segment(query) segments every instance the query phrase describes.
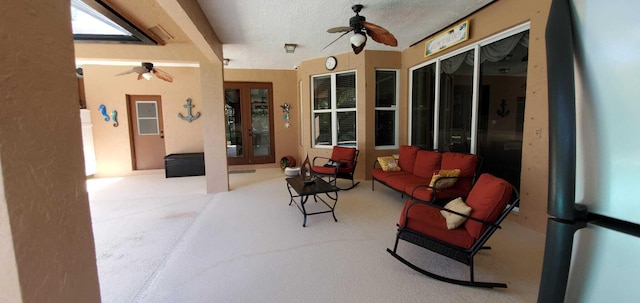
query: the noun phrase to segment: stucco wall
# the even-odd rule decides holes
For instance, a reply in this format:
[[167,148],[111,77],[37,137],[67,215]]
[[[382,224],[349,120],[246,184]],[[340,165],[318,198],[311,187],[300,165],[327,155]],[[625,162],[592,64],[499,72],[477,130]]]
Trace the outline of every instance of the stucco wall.
[[[174,82],[170,83],[156,78],[149,80],[138,80],[135,73],[119,76],[115,75],[130,68],[126,66],[83,65],[87,107],[91,112],[97,167],[96,176],[106,176],[125,175],[132,172],[132,160],[129,130],[129,116],[127,110],[126,95],[161,95],[166,153],[204,152],[202,116],[209,114],[203,107],[203,101],[201,97],[200,74],[199,68],[189,67],[157,67],[174,76]],[[184,121],[178,117],[178,112],[187,115],[187,110],[184,106],[187,98],[191,98],[193,107],[192,113],[201,112],[201,118],[190,122]],[[105,105],[108,113],[115,109],[118,113],[119,127],[113,127],[113,121],[105,122],[98,109],[101,104]]]
[[[521,175],[521,197],[520,214],[511,218],[525,226],[544,232],[546,228],[546,214],[548,167],[548,119],[546,61],[546,54],[544,41],[546,21],[551,1],[547,0],[536,1],[520,0],[511,0],[507,1],[497,1],[468,18],[470,22],[470,40],[428,58],[424,58],[424,42],[419,43],[403,52],[402,57],[403,68],[409,68],[424,62],[464,47],[521,24],[530,22],[529,54],[528,71],[526,87],[526,101],[523,143],[523,153]],[[401,92],[403,95],[402,100],[407,100],[409,85],[405,79]]]
[[[0,257],[0,266],[3,274],[6,267],[17,268],[22,302],[100,302],[100,295],[91,220],[85,182],[80,121],[77,99],[77,81],[75,77],[74,54],[70,22],[70,2],[66,0],[46,1],[4,1],[0,10],[0,58],[2,77],[0,84],[0,152],[4,198],[0,202],[5,204],[9,219],[15,258],[15,265]],[[20,302],[14,293],[9,302]],[[0,243],[7,240],[3,231]],[[1,285],[0,290],[5,290],[7,285]]]
[[[374,109],[371,104],[374,97],[374,71],[376,67],[394,68],[401,67],[400,75],[399,126],[400,144],[408,144],[408,97],[409,91],[408,72],[410,68],[474,43],[526,22],[530,22],[530,37],[524,130],[520,213],[512,218],[527,227],[544,232],[546,227],[546,212],[548,168],[548,132],[546,58],[544,39],[547,16],[551,1],[509,0],[511,1],[497,1],[466,19],[470,20],[470,40],[428,58],[424,58],[424,41],[400,52],[375,52],[365,51],[357,56],[351,53],[336,55],[338,59],[338,66],[333,72],[357,70],[358,108],[358,147],[361,151],[359,168],[356,174],[357,178],[370,178],[368,170],[375,157],[392,153],[388,150],[374,150],[374,137],[373,126]],[[299,154],[309,154],[310,159],[316,155],[329,156],[330,150],[312,148],[309,135],[311,131],[310,118],[310,76],[328,73],[324,67],[324,57],[303,62],[298,71],[298,80],[303,82],[302,104],[304,116],[300,124],[304,139]],[[366,125],[366,129],[361,129],[359,125]],[[401,61],[394,61],[397,55]]]

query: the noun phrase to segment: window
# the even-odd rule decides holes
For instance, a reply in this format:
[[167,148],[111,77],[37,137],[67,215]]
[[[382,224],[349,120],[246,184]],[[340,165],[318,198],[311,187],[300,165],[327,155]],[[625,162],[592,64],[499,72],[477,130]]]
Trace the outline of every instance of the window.
[[131,22],[127,20],[115,10],[99,0],[71,0],[71,18],[74,41],[127,43],[144,44],[157,44],[157,42],[143,32]]
[[335,145],[346,146],[356,146],[357,141],[356,132],[356,76],[355,72],[346,72],[312,77],[312,113],[313,117],[312,130],[312,143],[314,147],[330,147]]
[[483,171],[491,173],[506,180],[518,188],[520,183],[522,148],[522,138],[525,112],[528,53],[529,23],[522,25],[416,67],[410,69],[410,144],[424,148],[478,154],[484,158]]
[[436,75],[436,64],[433,63],[428,65],[415,69],[410,74],[411,78],[412,88],[410,104],[411,111],[410,118],[410,131],[411,144],[418,146],[424,149],[433,149],[434,133],[434,113],[436,86],[435,87]]
[[376,70],[375,76],[376,80],[375,113],[375,145],[377,149],[391,148],[389,149],[397,148],[398,144],[398,135],[397,131],[398,115],[397,105],[398,93],[398,72],[395,70]]

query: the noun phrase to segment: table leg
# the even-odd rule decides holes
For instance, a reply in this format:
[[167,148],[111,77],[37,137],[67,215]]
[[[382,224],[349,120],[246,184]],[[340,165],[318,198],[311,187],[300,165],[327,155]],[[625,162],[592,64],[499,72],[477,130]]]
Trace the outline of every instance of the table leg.
[[308,196],[301,196],[300,199],[300,201],[303,213],[304,218],[302,227],[306,227],[307,217],[307,213],[305,207],[305,203],[307,202],[308,198]]

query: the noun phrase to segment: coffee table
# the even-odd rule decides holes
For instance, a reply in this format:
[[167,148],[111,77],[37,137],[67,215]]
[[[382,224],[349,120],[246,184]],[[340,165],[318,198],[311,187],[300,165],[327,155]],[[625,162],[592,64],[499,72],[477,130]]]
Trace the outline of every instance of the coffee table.
[[[337,222],[334,211],[338,198],[338,194],[339,188],[328,183],[321,178],[317,178],[313,181],[308,183],[304,182],[301,177],[294,177],[290,178],[286,178],[287,184],[287,188],[290,194],[290,206],[293,202],[304,215],[303,227],[306,227],[307,216],[326,213],[332,213],[335,222]],[[308,213],[305,206],[310,196],[313,196],[315,202],[321,201],[323,203],[329,208],[327,210]],[[333,205],[328,204],[320,195],[324,194],[328,200],[333,200]],[[300,204],[294,200],[299,197],[300,199]]]

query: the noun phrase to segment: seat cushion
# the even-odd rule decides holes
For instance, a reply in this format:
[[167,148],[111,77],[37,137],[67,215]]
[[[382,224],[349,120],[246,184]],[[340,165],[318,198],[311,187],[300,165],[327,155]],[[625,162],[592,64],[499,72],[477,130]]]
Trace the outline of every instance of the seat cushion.
[[413,173],[416,159],[417,152],[421,149],[416,146],[401,145],[400,148],[399,158],[398,162],[401,169],[410,173]]
[[386,184],[391,187],[399,191],[405,192],[410,195],[411,191],[407,191],[408,187],[416,186],[418,184],[428,184],[429,180],[422,178],[416,176],[412,174],[404,174],[400,175],[394,175],[387,178]]
[[400,175],[410,175],[410,173],[403,171],[395,171],[385,172],[380,168],[375,168],[371,170],[372,177],[382,182],[386,183],[388,178],[393,176]]
[[[472,208],[470,216],[479,219],[490,222],[494,222],[500,214],[505,208],[511,196],[512,190],[512,186],[504,180],[487,173],[481,175],[466,199],[466,204]],[[475,239],[479,238],[482,233],[486,230],[486,226],[479,222],[472,220],[467,220],[464,224],[465,228],[471,236]]]
[[[439,209],[420,203],[415,202],[412,200],[407,200],[402,211],[400,218],[399,225],[419,233],[459,247],[470,248],[473,244],[475,239],[471,237],[465,228],[458,228],[451,230],[447,229],[446,221],[440,213]],[[415,203],[412,207],[408,207]],[[406,209],[409,209],[408,214]]]
[[436,151],[423,150],[419,150],[416,154],[416,158],[413,172],[416,176],[430,180],[435,171],[440,169],[442,154]]

